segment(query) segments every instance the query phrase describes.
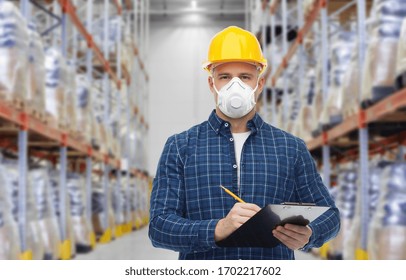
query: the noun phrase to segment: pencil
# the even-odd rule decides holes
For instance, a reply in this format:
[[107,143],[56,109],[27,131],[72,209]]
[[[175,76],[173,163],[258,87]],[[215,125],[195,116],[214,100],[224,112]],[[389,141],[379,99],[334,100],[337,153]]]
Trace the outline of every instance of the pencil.
[[220,185],[220,186],[222,189],[236,200],[242,203],[245,203],[245,201],[244,201],[236,195],[226,188],[224,186]]

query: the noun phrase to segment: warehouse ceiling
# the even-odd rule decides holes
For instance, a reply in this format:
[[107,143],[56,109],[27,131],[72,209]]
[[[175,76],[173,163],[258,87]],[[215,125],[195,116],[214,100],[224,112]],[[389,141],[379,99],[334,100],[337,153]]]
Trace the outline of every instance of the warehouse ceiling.
[[172,17],[178,17],[187,14],[202,14],[211,16],[212,18],[225,19],[233,18],[234,19],[238,18],[243,20],[245,13],[245,0],[150,0],[150,14],[152,20],[156,19]]

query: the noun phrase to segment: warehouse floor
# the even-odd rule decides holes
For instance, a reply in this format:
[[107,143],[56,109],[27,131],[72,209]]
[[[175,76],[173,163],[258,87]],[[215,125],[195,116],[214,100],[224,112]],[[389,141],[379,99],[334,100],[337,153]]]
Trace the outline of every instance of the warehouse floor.
[[[178,253],[173,251],[154,248],[151,243],[148,237],[148,227],[146,226],[139,230],[132,232],[117,239],[107,244],[98,244],[92,252],[85,254],[78,254],[74,260],[172,260],[177,259]],[[310,254],[307,254],[296,250],[296,259],[301,260],[317,260],[318,258]]]

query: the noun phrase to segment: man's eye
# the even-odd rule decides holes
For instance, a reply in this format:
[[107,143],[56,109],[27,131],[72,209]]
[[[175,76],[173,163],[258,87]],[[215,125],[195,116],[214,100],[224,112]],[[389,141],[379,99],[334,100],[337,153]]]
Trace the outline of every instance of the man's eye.
[[242,76],[241,79],[244,80],[249,80],[252,78],[249,76]]
[[229,76],[220,76],[219,78],[220,80],[224,80],[229,79]]

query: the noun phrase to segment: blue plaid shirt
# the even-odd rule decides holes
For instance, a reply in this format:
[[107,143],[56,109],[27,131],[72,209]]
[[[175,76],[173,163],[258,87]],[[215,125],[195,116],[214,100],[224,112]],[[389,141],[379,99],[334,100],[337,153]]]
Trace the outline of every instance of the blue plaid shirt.
[[158,165],[157,173],[153,183],[151,201],[149,235],[154,246],[169,249],[180,252],[179,259],[294,259],[294,252],[282,244],[272,248],[228,248],[218,247],[214,240],[214,232],[217,222],[226,216],[236,201],[218,186],[224,185],[244,200],[262,207],[268,204],[279,204],[283,202],[311,202],[332,208],[310,224],[313,233],[308,244],[303,249],[320,246],[337,234],[340,226],[339,213],[316,169],[314,161],[302,140],[268,124],[257,114],[246,124],[251,132],[243,147],[240,165],[241,171],[239,188],[237,182],[237,167],[233,139],[229,123],[219,118],[213,110],[208,120],[184,132],[170,137],[166,143]]

